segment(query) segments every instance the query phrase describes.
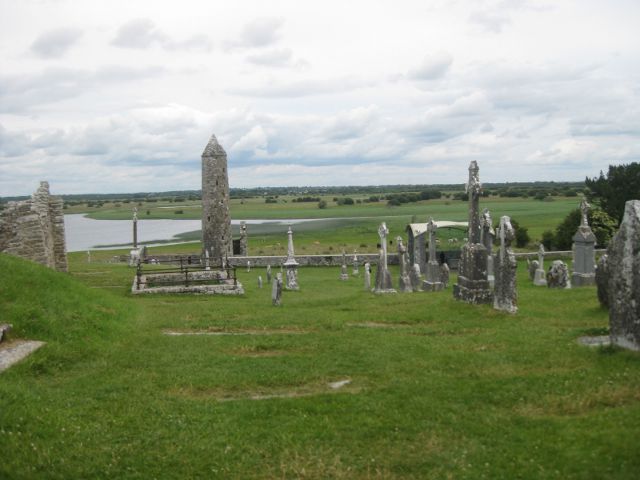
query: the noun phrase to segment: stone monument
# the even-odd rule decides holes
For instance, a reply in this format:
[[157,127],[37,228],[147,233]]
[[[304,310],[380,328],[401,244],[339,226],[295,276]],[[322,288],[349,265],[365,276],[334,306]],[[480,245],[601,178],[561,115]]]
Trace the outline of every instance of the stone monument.
[[233,255],[230,217],[229,208],[229,190],[226,153],[213,134],[202,154],[202,236],[203,252],[209,252],[211,260],[223,265],[224,259]]
[[426,266],[426,279],[423,281],[422,290],[427,291],[438,291],[444,288],[441,278],[441,272],[439,263],[437,259],[436,250],[436,236],[437,226],[431,217],[427,225],[427,232],[429,236],[429,257]]
[[365,273],[364,274],[364,287],[365,291],[371,291],[371,267],[369,261],[364,264]]
[[420,291],[422,287],[422,277],[420,269],[420,265],[418,263],[414,263],[411,269],[410,274],[411,285],[414,292]]
[[241,220],[239,230],[240,228],[240,249],[239,256],[248,256],[248,237],[247,226],[245,222]]
[[571,282],[569,276],[569,270],[567,264],[560,260],[554,260],[551,265],[547,274],[547,286],[550,288],[558,288],[567,289],[571,288]]
[[292,230],[291,225],[289,225],[287,234],[288,236],[288,245],[287,258],[283,265],[286,269],[286,289],[291,290],[299,290],[298,279],[298,273],[297,271],[298,263],[295,259],[294,247],[293,242],[293,234]]
[[513,313],[517,313],[516,267],[517,269],[517,264],[514,253],[511,248],[511,243],[515,236],[515,232],[511,224],[509,216],[501,216],[498,233],[500,241],[500,246],[499,251],[495,258],[495,272],[494,309]]
[[527,259],[527,267],[530,279],[533,282],[535,278],[536,272],[539,267],[539,263],[537,259],[532,261],[528,258]]
[[352,275],[354,276],[358,276],[359,274],[359,261],[357,255],[357,253],[354,249],[354,252],[352,264],[353,269],[352,270]]
[[450,269],[447,263],[445,262],[440,265],[441,279],[441,281],[443,285],[443,288],[447,288],[449,284],[450,276]]
[[271,283],[272,275],[271,270],[271,266],[269,263],[266,268],[266,271],[267,283]]
[[600,258],[597,263],[595,275],[595,279],[597,287],[597,294],[599,302],[602,307],[608,308],[609,305],[608,300],[608,281],[609,277],[608,266],[608,256],[605,252]]
[[392,288],[392,284],[390,272],[389,273],[387,262],[387,238],[389,231],[385,222],[382,222],[379,227],[378,232],[380,238],[381,248],[379,252],[379,259],[376,272],[374,293],[380,294],[389,293],[396,293],[396,290]]
[[399,279],[399,290],[406,293],[413,292],[413,289],[411,281],[407,250],[403,243],[402,237],[398,236],[396,239],[397,247],[398,258],[400,270]]
[[572,282],[574,286],[594,285],[595,281],[595,250],[596,238],[588,223],[588,213],[590,206],[584,197],[580,203],[581,217],[581,224],[573,238],[573,265]]
[[344,281],[349,280],[349,276],[348,274],[347,267],[346,254],[344,250],[342,252],[342,256],[341,271],[340,280]]
[[454,298],[471,304],[490,303],[494,302],[488,279],[487,268],[487,251],[484,245],[480,242],[481,228],[479,204],[482,188],[479,178],[479,169],[476,161],[471,161],[469,168],[469,179],[466,185],[466,191],[469,196],[469,202],[468,241],[462,247],[458,270],[458,283],[454,285],[453,292]]
[[495,233],[492,224],[492,220],[490,212],[486,207],[483,210],[481,221],[481,242],[487,250],[487,277],[491,288],[494,288],[494,269],[493,244]]
[[640,350],[640,200],[631,200],[626,202],[623,218],[619,230],[612,239],[607,248],[609,277],[608,286],[609,318],[611,343],[619,346],[634,350]]
[[542,242],[539,246],[538,255],[538,264],[535,273],[533,281],[534,285],[539,286],[547,286],[546,274],[544,268],[544,260],[545,250]]
[[273,279],[272,286],[272,305],[277,306],[281,306],[282,286],[283,282],[281,273],[277,273],[275,278]]
[[262,276],[259,275],[257,281],[258,279],[258,287],[260,290],[263,286],[263,281]]
[[30,260],[59,271],[67,272],[68,268],[65,238],[63,203],[61,198],[50,195],[48,182],[42,180],[38,189],[28,200],[8,202],[5,209],[0,212],[0,252]]

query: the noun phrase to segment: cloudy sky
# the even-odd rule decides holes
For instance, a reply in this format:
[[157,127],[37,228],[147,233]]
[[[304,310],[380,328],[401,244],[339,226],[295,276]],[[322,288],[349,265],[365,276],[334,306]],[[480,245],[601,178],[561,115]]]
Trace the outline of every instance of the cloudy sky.
[[640,161],[640,3],[636,0],[476,0],[257,1],[29,0],[0,0],[0,196],[31,194],[40,179],[50,180],[53,193],[162,191],[200,188],[200,156],[212,132],[227,151],[231,187],[251,186],[464,183],[470,160],[478,160],[482,181],[582,180],[613,164]]

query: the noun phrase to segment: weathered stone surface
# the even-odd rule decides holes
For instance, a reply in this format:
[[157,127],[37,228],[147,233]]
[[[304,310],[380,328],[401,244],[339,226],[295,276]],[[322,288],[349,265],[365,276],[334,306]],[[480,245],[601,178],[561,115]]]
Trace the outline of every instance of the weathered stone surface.
[[293,241],[293,234],[292,229],[290,224],[287,232],[288,238],[288,249],[287,258],[283,265],[286,269],[286,290],[299,290],[298,277],[298,270],[297,272],[298,263],[295,258],[294,246]]
[[358,276],[359,274],[359,261],[357,255],[358,254],[354,251],[353,259],[352,264],[352,275],[354,276]]
[[242,221],[240,223],[240,256],[248,256],[248,234],[246,222]]
[[18,341],[11,344],[9,347],[0,349],[0,372],[4,371],[16,363],[25,358],[45,344],[45,342],[37,341]]
[[494,288],[494,268],[493,245],[495,234],[492,223],[492,218],[490,212],[486,207],[483,210],[481,221],[481,242],[487,250],[487,277],[491,288]]
[[548,288],[560,288],[567,289],[571,288],[571,282],[569,278],[569,270],[567,264],[560,260],[554,260],[548,271],[546,280]]
[[232,246],[231,227],[229,208],[229,188],[227,166],[227,157],[226,153],[213,134],[202,155],[202,234],[203,252],[209,252],[210,257],[214,263],[219,263],[233,254]]
[[272,287],[272,305],[277,306],[281,306],[282,287],[283,283],[282,278],[282,274],[278,272],[273,280]]
[[397,245],[397,251],[399,259],[400,270],[399,279],[399,290],[406,293],[413,292],[413,288],[411,282],[408,261],[408,257],[407,250],[403,243],[402,237],[398,236],[396,239]]
[[448,264],[447,263],[443,263],[440,265],[440,269],[441,281],[443,285],[443,288],[447,288],[449,284],[450,278],[450,269]]
[[537,286],[547,286],[546,274],[544,268],[544,258],[545,252],[543,244],[540,244],[538,254],[538,265],[534,275],[533,283]]
[[267,265],[266,269],[266,273],[267,283],[270,284],[271,284],[272,276],[271,269],[271,265]]
[[425,280],[423,281],[422,290],[427,291],[437,291],[441,290],[445,287],[441,281],[441,271],[436,252],[436,236],[437,226],[431,217],[427,225],[427,232],[429,236],[429,258],[426,264]]
[[535,278],[536,272],[539,268],[539,262],[536,260],[531,261],[528,257],[527,260],[527,264],[530,280],[533,282]]
[[410,273],[410,277],[412,288],[414,292],[420,291],[422,287],[422,276],[420,271],[420,267],[418,263],[414,263]]
[[0,251],[9,254],[37,262],[59,271],[68,271],[64,226],[63,201],[59,198],[50,195],[48,182],[42,181],[38,189],[29,200],[8,203],[6,207],[0,214]]
[[371,291],[371,266],[369,262],[366,262],[364,265],[365,272],[364,275],[364,287],[365,291]]
[[263,281],[262,276],[259,275],[257,280],[258,282],[258,287],[260,290],[263,286]]
[[0,342],[2,342],[6,334],[12,329],[12,325],[10,324],[0,324]]
[[340,280],[345,281],[349,280],[349,277],[347,269],[346,254],[344,250],[343,249],[342,256],[341,271]]
[[391,274],[388,269],[387,260],[387,237],[389,232],[385,222],[382,222],[379,227],[378,231],[382,248],[380,249],[379,254],[378,264],[376,272],[374,293],[380,294],[389,293],[396,293],[396,290],[392,286]]
[[466,186],[466,190],[469,195],[469,231],[468,242],[462,247],[459,265],[458,282],[454,285],[453,292],[454,298],[469,303],[492,303],[493,297],[488,280],[487,265],[487,259],[488,253],[486,248],[481,242],[481,222],[479,212],[479,204],[482,188],[479,178],[479,169],[476,161],[472,161],[469,167],[469,180]]
[[187,272],[157,273],[147,273],[140,276],[136,275],[132,285],[131,293],[136,295],[141,294],[171,294],[175,293],[221,295],[244,295],[243,285],[229,276],[225,270],[196,270]]
[[498,233],[500,241],[500,248],[498,253],[495,257],[495,280],[494,301],[493,305],[495,309],[512,313],[517,313],[517,307],[516,271],[517,263],[513,252],[510,247],[512,241],[515,237],[515,232],[508,216],[501,217]]
[[590,206],[583,197],[580,207],[582,214],[581,224],[573,238],[573,267],[572,280],[573,286],[593,285],[595,282],[595,250],[596,238],[589,225],[587,217]]
[[619,230],[611,241],[607,249],[609,278],[608,285],[609,317],[611,342],[622,347],[640,351],[640,200],[631,200],[626,202],[624,215]]
[[596,270],[595,274],[595,278],[597,287],[597,294],[599,302],[602,306],[608,308],[609,304],[608,295],[608,283],[609,279],[608,264],[608,254],[603,254],[598,261]]

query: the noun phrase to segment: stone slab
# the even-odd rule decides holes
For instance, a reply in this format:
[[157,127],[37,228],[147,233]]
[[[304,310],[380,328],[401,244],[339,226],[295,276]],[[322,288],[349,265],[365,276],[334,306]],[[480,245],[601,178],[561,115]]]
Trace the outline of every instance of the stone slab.
[[0,348],[0,372],[4,371],[16,363],[25,358],[45,344],[45,342],[39,341],[17,341],[4,345]]

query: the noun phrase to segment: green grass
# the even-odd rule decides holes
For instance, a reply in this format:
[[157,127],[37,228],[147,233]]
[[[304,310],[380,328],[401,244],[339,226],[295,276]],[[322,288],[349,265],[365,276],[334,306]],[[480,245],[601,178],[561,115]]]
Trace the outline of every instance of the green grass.
[[[87,263],[83,254],[71,254],[71,275],[60,274],[0,254],[0,319],[14,324],[14,336],[44,340],[49,343],[23,362],[0,374],[0,478],[551,478],[636,478],[640,467],[640,354],[612,348],[589,349],[575,343],[578,336],[607,329],[607,313],[598,306],[594,287],[560,291],[530,286],[522,264],[519,270],[520,312],[514,316],[453,301],[451,291],[378,296],[362,291],[362,279],[339,282],[339,268],[301,268],[301,292],[284,292],[282,308],[271,307],[269,288],[258,289],[256,279],[264,270],[238,271],[247,293],[239,298],[188,296],[131,297],[127,292],[134,272],[123,265]],[[162,334],[163,329],[292,330],[302,334],[170,337]],[[353,383],[333,392],[326,383],[347,378]],[[368,322],[388,324],[393,328],[365,328],[353,325]],[[248,399],[253,395],[303,395],[291,398]]]

